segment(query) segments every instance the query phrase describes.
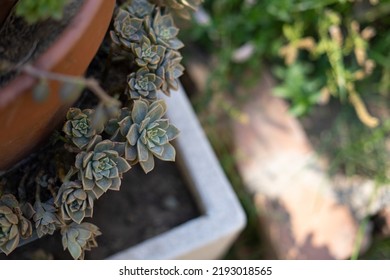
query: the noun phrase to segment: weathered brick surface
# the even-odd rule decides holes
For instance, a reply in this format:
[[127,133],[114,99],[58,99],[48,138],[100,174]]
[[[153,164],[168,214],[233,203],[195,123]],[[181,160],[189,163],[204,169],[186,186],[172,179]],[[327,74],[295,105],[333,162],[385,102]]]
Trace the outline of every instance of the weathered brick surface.
[[271,95],[273,80],[265,74],[260,84],[256,89],[250,101],[244,105],[243,110],[249,117],[249,123],[234,123],[234,134],[238,164],[241,175],[248,188],[254,195],[256,205],[259,209],[261,222],[278,257],[282,259],[346,259],[352,254],[358,227],[348,207],[338,203],[332,191],[331,184],[313,150],[299,122],[287,112],[288,106],[284,101]]

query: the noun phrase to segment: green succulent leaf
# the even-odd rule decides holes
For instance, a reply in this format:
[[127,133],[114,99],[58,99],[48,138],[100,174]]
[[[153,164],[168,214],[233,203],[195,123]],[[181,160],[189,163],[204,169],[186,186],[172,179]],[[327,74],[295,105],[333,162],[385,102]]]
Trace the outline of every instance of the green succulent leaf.
[[152,154],[148,155],[148,159],[145,161],[140,161],[140,165],[146,174],[153,170],[155,165],[155,162],[152,155],[150,155]]
[[[111,118],[107,123],[105,127],[105,132],[110,136],[110,140],[114,141],[123,142],[124,142],[123,136],[121,134],[119,130],[120,130],[120,123],[127,121],[125,119],[127,118],[131,120],[131,119],[127,117],[131,114],[128,108],[122,108],[118,117],[114,118]],[[130,127],[131,123],[127,123],[128,127]]]
[[170,141],[176,138],[178,135],[180,131],[174,126],[173,125],[169,125],[166,130],[166,135],[168,136],[168,140]]

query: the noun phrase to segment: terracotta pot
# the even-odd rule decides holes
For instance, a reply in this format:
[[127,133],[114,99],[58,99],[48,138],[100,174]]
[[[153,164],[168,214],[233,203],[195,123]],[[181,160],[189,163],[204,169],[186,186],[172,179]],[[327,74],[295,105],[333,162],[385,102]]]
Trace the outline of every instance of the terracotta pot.
[[[24,74],[22,74],[0,90],[0,171],[4,171],[23,158],[62,121],[68,109],[76,100],[62,101],[58,93],[59,82],[50,81],[50,95],[43,103],[37,103],[33,98],[32,89],[38,80]],[[34,66],[43,70],[72,75],[82,75],[96,53],[104,37],[110,22],[116,0],[85,0],[84,4],[69,25],[45,53],[44,53],[35,61]]]

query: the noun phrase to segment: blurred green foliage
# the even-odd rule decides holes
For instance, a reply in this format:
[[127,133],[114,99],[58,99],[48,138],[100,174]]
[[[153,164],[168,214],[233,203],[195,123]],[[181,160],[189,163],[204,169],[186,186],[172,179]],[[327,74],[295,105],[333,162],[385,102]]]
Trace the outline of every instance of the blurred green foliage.
[[[370,128],[365,125],[356,118],[353,106],[347,104],[341,106],[334,101],[330,104],[333,108],[330,113],[324,114],[325,118],[319,119],[311,119],[317,112],[313,112],[303,119],[311,120],[313,127],[308,131],[312,136],[312,141],[315,145],[317,152],[329,162],[328,172],[331,177],[338,174],[343,174],[348,178],[366,178],[373,181],[377,188],[388,188],[390,181],[390,163],[389,159],[390,153],[389,147],[390,131],[390,119],[387,117],[389,113],[388,109],[390,104],[383,96],[377,95],[369,99],[369,107],[383,115],[381,125],[374,128]],[[375,229],[373,233],[373,241],[368,252],[360,256],[362,242],[370,227],[373,217],[367,216],[359,222],[359,229],[353,252],[351,259],[388,259],[390,252],[389,250],[390,238],[384,239],[383,235]],[[373,192],[371,199],[376,200],[377,192]]]
[[295,63],[287,68],[279,66],[275,68],[274,72],[275,76],[281,80],[280,85],[274,88],[274,94],[277,96],[288,99],[291,101],[290,113],[296,116],[300,116],[308,113],[313,104],[317,103],[322,94],[318,87],[321,85],[321,77],[317,77],[314,79],[308,81],[306,77],[312,73],[313,69],[312,65],[305,63]]
[[341,172],[349,177],[357,175],[373,179],[379,187],[390,183],[390,168],[389,153],[388,149],[390,132],[390,119],[384,120],[382,124],[375,128],[368,128],[363,124],[353,117],[354,112],[352,106],[344,106],[340,111],[329,129],[324,131],[319,135],[321,142],[317,147],[318,152],[329,159],[330,164],[329,169],[330,175],[334,175]]
[[[193,40],[216,59],[213,72],[209,78],[208,89],[204,102],[211,100],[213,92],[228,91],[234,93],[236,85],[249,85],[257,80],[263,68],[276,66],[275,73],[280,82],[275,94],[284,97],[291,101],[291,111],[298,116],[309,112],[317,104],[328,100],[331,95],[339,99],[344,103],[349,102],[353,105],[360,120],[369,127],[374,127],[379,124],[378,120],[369,113],[363,101],[368,95],[377,94],[388,95],[390,88],[390,53],[387,51],[390,45],[390,0],[375,1],[331,0],[219,0],[209,1],[205,0],[204,7],[210,18],[209,22],[194,26],[190,35]],[[234,57],[240,48],[249,44],[253,47],[248,56],[237,61]],[[291,82],[297,77],[296,85]]]
[[367,252],[361,256],[360,255],[360,259],[369,260],[389,260],[390,258],[390,238],[377,237],[373,240],[372,244]]
[[51,18],[58,20],[62,18],[63,10],[64,7],[69,0],[19,0],[16,7],[16,14],[22,17],[31,24],[35,23],[39,21],[44,20]]

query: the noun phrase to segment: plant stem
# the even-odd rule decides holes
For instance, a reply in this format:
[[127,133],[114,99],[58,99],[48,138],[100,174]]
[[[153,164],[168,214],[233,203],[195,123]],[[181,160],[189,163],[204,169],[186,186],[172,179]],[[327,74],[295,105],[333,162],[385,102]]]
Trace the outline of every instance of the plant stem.
[[22,71],[34,77],[41,79],[46,79],[58,81],[65,83],[69,83],[79,85],[86,87],[92,91],[103,103],[113,105],[119,105],[119,101],[113,98],[106,93],[99,84],[97,80],[93,78],[86,78],[79,76],[74,76],[56,73],[46,71],[36,68],[31,65],[27,64],[22,66]]

